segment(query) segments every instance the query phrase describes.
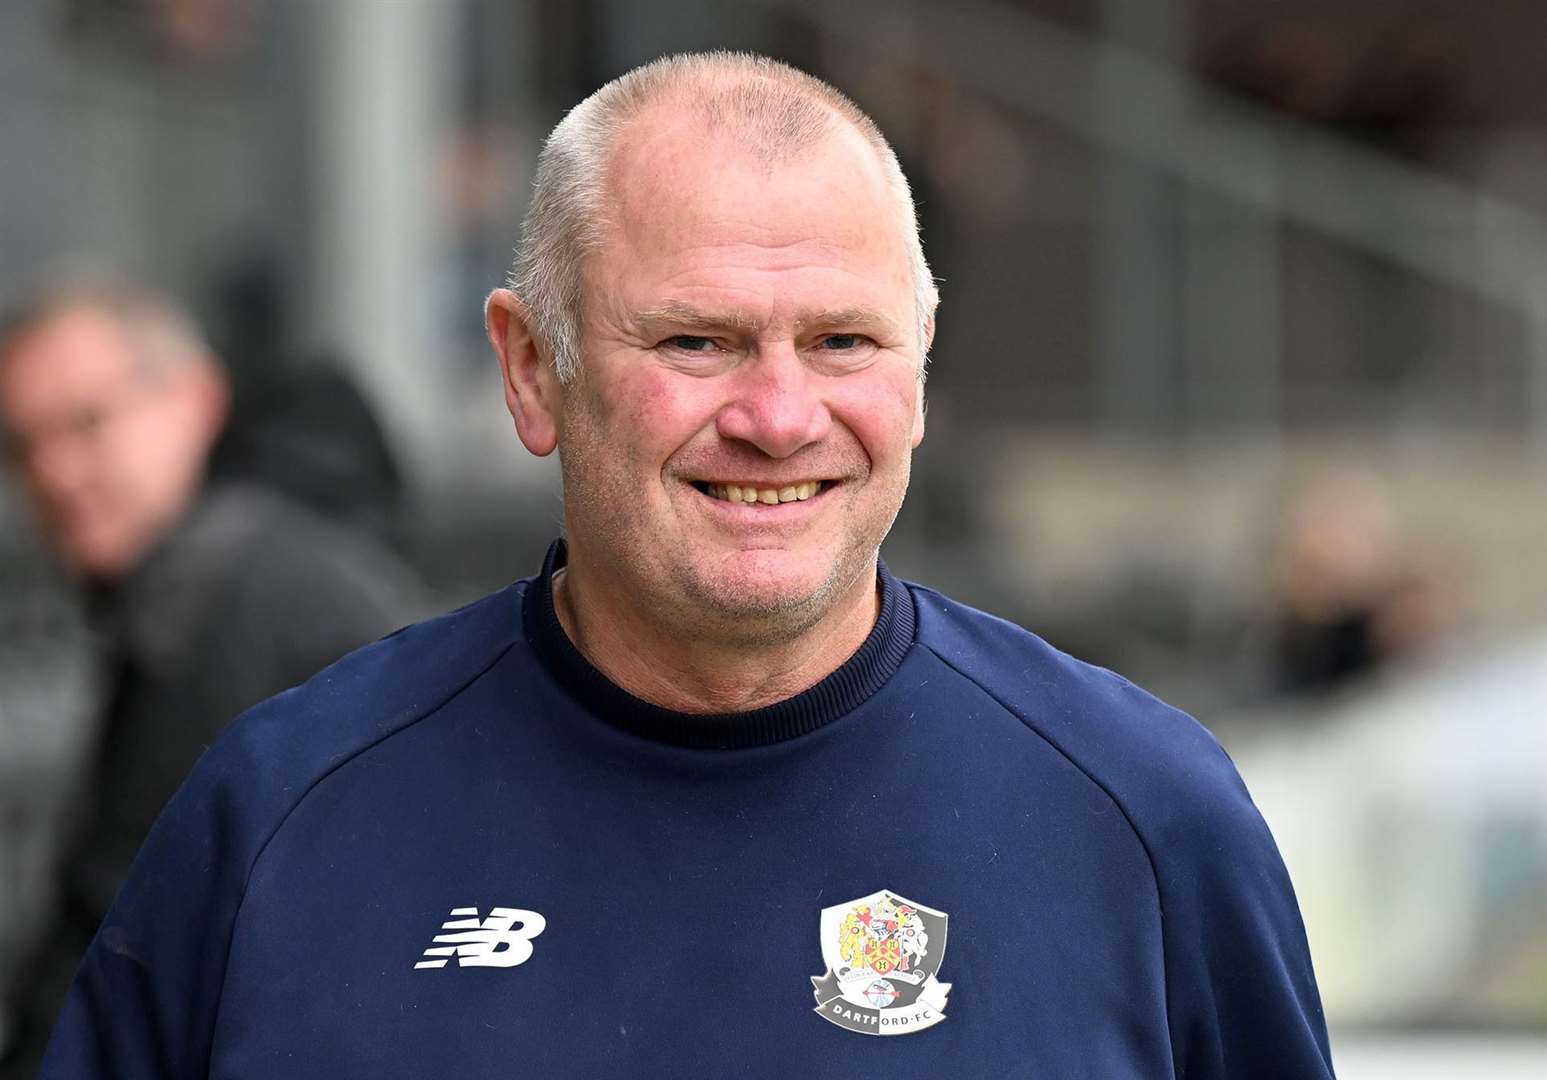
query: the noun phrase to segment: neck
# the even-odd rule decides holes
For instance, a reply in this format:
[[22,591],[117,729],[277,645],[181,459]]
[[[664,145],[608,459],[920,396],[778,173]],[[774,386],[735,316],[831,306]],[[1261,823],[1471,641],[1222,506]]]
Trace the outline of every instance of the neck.
[[590,582],[583,565],[563,568],[553,578],[554,608],[564,632],[590,663],[622,689],[657,706],[683,713],[714,714],[752,711],[796,696],[836,670],[864,643],[879,615],[879,594],[873,562],[868,572],[843,593],[829,611],[813,625],[788,636],[737,640],[716,639],[685,627],[664,625],[646,605],[609,603],[607,599],[622,594],[603,582]]

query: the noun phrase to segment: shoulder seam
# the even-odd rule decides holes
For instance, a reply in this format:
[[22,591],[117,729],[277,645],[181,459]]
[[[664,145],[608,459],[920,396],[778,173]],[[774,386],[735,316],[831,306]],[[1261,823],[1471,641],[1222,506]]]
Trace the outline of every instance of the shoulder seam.
[[[1162,949],[1162,969],[1166,981],[1164,999],[1167,1012],[1165,1024],[1169,1039],[1171,1028],[1170,1020],[1171,990],[1163,893],[1153,851],[1125,805],[1117,797],[1112,790],[1053,740],[1031,723],[1016,709],[941,653],[931,644],[918,639],[918,643],[948,668],[969,682],[1027,728],[1030,732],[1056,752],[1108,798],[1122,816],[1145,854],[1151,873],[1154,886]],[[1177,1068],[1173,1044],[1173,1071]]]
[[[361,745],[317,775],[294,800],[276,822],[254,853],[243,876],[241,895],[230,921],[231,931],[227,943],[227,954],[222,970],[230,970],[230,951],[234,948],[236,928],[249,893],[251,875],[273,840],[297,810],[321,783],[365,753],[439,712],[485,675],[519,645],[526,643],[519,635],[496,652],[493,657],[438,701],[396,727]],[[218,1022],[223,1001],[224,983],[211,1015]]]

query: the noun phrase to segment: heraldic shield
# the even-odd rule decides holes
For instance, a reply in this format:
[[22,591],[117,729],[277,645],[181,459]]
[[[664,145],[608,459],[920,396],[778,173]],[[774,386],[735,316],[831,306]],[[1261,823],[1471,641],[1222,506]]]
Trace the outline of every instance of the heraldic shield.
[[948,916],[884,889],[868,896],[823,909],[820,918],[820,944],[827,971],[824,976],[812,977],[818,1014],[836,1025],[871,1035],[900,1035],[924,1030],[943,1020],[950,984],[936,980],[945,951]]

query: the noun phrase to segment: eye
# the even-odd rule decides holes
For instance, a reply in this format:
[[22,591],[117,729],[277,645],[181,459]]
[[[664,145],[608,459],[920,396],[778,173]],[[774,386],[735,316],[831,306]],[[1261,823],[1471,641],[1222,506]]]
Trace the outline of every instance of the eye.
[[693,335],[676,335],[667,339],[665,344],[682,351],[699,353],[712,351],[716,345],[712,338]]
[[861,336],[854,334],[833,334],[821,339],[820,348],[836,351],[849,351],[859,347],[867,340]]
[[99,435],[106,426],[108,418],[107,409],[95,406],[87,406],[70,417],[66,425],[69,433],[76,438],[91,439]]

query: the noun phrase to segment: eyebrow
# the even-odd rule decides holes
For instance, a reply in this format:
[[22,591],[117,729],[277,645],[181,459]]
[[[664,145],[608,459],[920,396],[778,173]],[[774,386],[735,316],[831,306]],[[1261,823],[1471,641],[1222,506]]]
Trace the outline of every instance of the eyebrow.
[[[756,321],[741,313],[706,311],[678,301],[668,301],[658,307],[633,313],[633,321],[639,326],[651,326],[663,324],[695,330],[733,329],[746,332],[758,329]],[[822,310],[804,315],[795,321],[796,333],[807,333],[816,329],[836,328],[871,333],[883,337],[897,335],[897,328],[893,321],[878,312],[866,308],[851,307]]]
[[668,301],[659,307],[633,313],[633,320],[637,325],[646,326],[664,324],[690,329],[708,330],[729,328],[745,331],[755,330],[756,324],[753,320],[742,314],[731,312],[707,312],[677,301]]
[[880,313],[866,308],[852,307],[820,311],[797,319],[795,326],[797,332],[807,332],[818,329],[837,328],[871,333],[879,337],[896,336],[897,329],[893,321]]

